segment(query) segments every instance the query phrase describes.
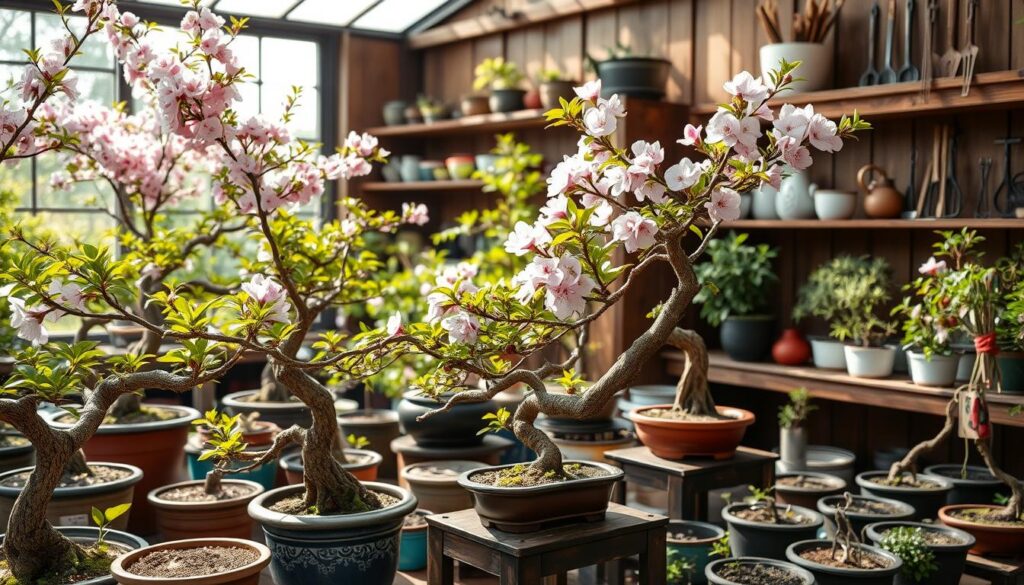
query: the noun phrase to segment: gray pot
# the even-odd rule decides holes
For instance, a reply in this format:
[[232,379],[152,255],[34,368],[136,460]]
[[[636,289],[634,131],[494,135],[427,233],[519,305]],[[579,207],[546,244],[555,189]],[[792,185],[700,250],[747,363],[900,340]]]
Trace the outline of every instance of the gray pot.
[[309,407],[297,399],[286,402],[260,402],[250,401],[249,398],[256,395],[260,390],[244,390],[226,395],[221,401],[221,405],[232,414],[246,414],[258,412],[261,420],[277,424],[282,429],[286,429],[294,425],[298,425],[309,429],[312,423],[312,417]]
[[827,369],[846,370],[846,360],[842,342],[833,339],[828,337],[810,337],[809,339],[811,346],[814,366],[821,369]]
[[769,354],[774,338],[774,320],[771,316],[756,315],[731,317],[725,319],[720,328],[720,339],[723,350],[733,359],[737,361],[752,362],[761,361]]
[[[789,472],[777,474],[774,489],[778,504],[789,504],[811,508],[816,507],[818,500],[822,497],[841,494],[846,490],[847,482],[838,476],[822,473],[802,471],[800,472]],[[797,486],[782,484],[779,480],[787,477],[797,477],[799,476],[809,479],[815,479],[829,486],[820,488]]]
[[569,102],[574,95],[574,90],[575,82],[571,81],[548,81],[540,84],[538,90],[542,107],[547,110],[560,107],[559,98],[563,98]]
[[[887,503],[895,509],[891,514],[856,512],[847,512],[847,517],[858,536],[868,524],[885,521],[911,520],[915,513],[914,508],[905,502],[872,496],[862,495],[853,495],[854,500],[869,500]],[[817,504],[817,509],[826,519],[825,526],[826,532],[831,539],[835,532],[834,517],[837,503],[842,503],[844,495],[822,497]]]
[[780,428],[780,452],[781,460],[786,468],[802,470],[807,468],[807,435],[806,430],[802,427],[793,427],[789,428]]
[[342,436],[354,435],[365,437],[369,442],[368,450],[376,452],[383,457],[378,471],[379,477],[387,479],[398,479],[397,458],[390,445],[393,440],[401,436],[398,414],[391,410],[374,410],[360,410],[339,414],[337,418]]
[[786,556],[789,561],[811,572],[814,576],[818,585],[892,585],[894,578],[902,566],[902,559],[887,551],[876,547],[865,545],[855,545],[862,549],[887,559],[891,564],[884,569],[870,570],[847,568],[840,568],[823,565],[809,561],[800,556],[800,552],[809,549],[832,546],[832,542],[824,540],[808,540],[790,545],[786,552]]
[[804,585],[815,585],[815,578],[809,571],[791,563],[779,560],[763,558],[748,557],[746,558],[737,558],[717,559],[706,566],[704,575],[708,582],[714,585],[741,585],[740,583],[723,578],[717,574],[724,566],[736,564],[743,565],[767,565],[784,570],[801,579]]
[[952,484],[952,488],[946,495],[946,505],[969,504],[993,504],[996,496],[999,492],[1008,493],[1008,487],[994,477],[986,467],[978,466],[967,466],[966,471],[973,477],[963,478],[962,473],[963,467],[959,464],[940,464],[926,467],[923,473],[948,479]]
[[734,514],[737,510],[751,507],[744,502],[730,505],[723,509],[722,515],[728,527],[733,555],[737,557],[762,557],[782,560],[785,556],[786,548],[794,542],[816,538],[818,531],[824,524],[824,518],[817,512],[798,506],[777,506],[779,513],[787,509],[811,519],[810,523],[797,525],[777,524],[754,522],[740,518]]
[[405,114],[405,110],[408,106],[407,102],[400,100],[393,100],[385,103],[383,107],[383,117],[385,125],[391,126],[404,124],[406,121]]
[[904,502],[914,508],[915,512],[912,518],[916,520],[937,518],[938,509],[946,504],[947,495],[952,489],[952,484],[948,479],[938,476],[929,476],[918,473],[918,477],[937,483],[939,487],[932,489],[904,486],[888,486],[875,483],[869,479],[888,476],[888,471],[870,471],[859,474],[856,478],[856,483],[860,488],[862,494]]
[[752,214],[754,219],[767,220],[775,220],[779,219],[776,209],[775,201],[778,191],[769,185],[762,185],[752,191]]
[[517,89],[493,89],[489,98],[489,105],[492,112],[501,113],[505,113],[519,111],[525,108],[524,102],[525,90]]
[[821,473],[837,476],[850,485],[854,483],[854,467],[857,456],[851,451],[830,446],[811,445],[807,446],[807,469],[790,469],[780,460],[776,462],[777,473],[788,473],[806,471]]
[[960,355],[955,381],[958,382],[966,382],[970,379],[977,356],[977,354],[973,351],[966,351]]
[[889,347],[869,347],[845,345],[844,349],[848,374],[855,377],[878,379],[890,376],[893,372],[896,354],[895,348]]
[[593,63],[598,76],[602,81],[602,97],[609,98],[614,94],[652,100],[659,100],[664,97],[672,63],[665,59],[645,57],[622,57]]
[[746,219],[750,218],[753,196],[751,190],[740,194],[740,212],[741,210],[740,219]]
[[[962,544],[936,545],[927,546],[933,552],[936,569],[924,582],[928,585],[958,585],[965,568],[968,551],[975,543],[975,538],[965,531],[939,524],[930,524],[910,522],[881,522],[872,524],[866,527],[865,534],[868,540],[876,546],[880,546],[883,538],[883,533],[889,529],[904,526],[919,528],[923,531],[932,532],[940,532],[962,540]],[[897,574],[894,585],[917,585],[921,583],[910,579],[904,578],[902,574]]]
[[955,382],[960,359],[959,355],[941,355],[933,354],[930,360],[926,358],[924,354],[908,350],[907,357],[912,380],[917,385],[944,387],[951,387]]
[[[99,528],[91,526],[56,526],[55,529],[69,539],[79,544],[89,546],[97,541],[99,534]],[[104,531],[104,538],[107,542],[119,545],[130,551],[150,546],[147,541],[135,535],[117,530],[109,529]],[[116,585],[116,581],[113,576],[107,575],[77,582],[74,585]],[[3,540],[3,534],[0,534],[0,545]]]

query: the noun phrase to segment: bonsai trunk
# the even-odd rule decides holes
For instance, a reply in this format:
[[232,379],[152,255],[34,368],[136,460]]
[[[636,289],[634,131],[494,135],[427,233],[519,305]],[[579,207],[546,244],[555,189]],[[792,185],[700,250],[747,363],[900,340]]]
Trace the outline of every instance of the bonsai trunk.
[[255,400],[262,402],[285,402],[289,401],[292,395],[288,387],[279,380],[272,365],[269,362],[264,368],[261,374],[261,386]]
[[[142,289],[137,310],[149,323],[163,324],[163,316],[156,304],[148,303],[150,296],[155,289],[159,288],[159,283],[154,283],[152,278],[146,278],[142,285]],[[143,393],[124,393],[116,399],[109,411],[110,415],[117,419],[121,419],[141,412]],[[136,355],[159,354],[162,338],[150,329],[145,329],[141,338],[128,347],[128,352]],[[147,367],[155,367],[154,364]]]
[[889,481],[898,481],[905,473],[909,473],[914,480],[918,469],[917,461],[920,457],[930,454],[952,434],[956,426],[956,417],[959,403],[958,399],[959,393],[956,393],[947,405],[944,425],[938,434],[932,438],[916,445],[900,460],[895,462],[891,467],[888,476]]
[[717,411],[708,387],[707,374],[709,366],[707,350],[703,339],[695,331],[676,328],[666,342],[683,352],[686,359],[686,365],[678,383],[673,410],[680,411],[693,415],[702,416],[717,416]]

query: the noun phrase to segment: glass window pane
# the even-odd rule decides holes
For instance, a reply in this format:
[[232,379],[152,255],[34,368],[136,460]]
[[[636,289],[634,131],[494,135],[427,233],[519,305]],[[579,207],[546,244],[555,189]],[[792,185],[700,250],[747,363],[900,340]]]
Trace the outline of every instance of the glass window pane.
[[12,165],[6,164],[0,165],[0,191],[13,194],[16,207],[31,208],[32,192],[32,166],[30,160],[23,160]]
[[[96,67],[114,70],[114,60],[112,51],[102,31],[89,36],[82,48],[82,54],[75,57],[72,63],[80,67]],[[55,14],[43,12],[36,12],[36,47],[47,47],[51,41],[65,35],[66,31],[60,17]],[[86,19],[82,17],[75,17],[69,19],[72,30],[79,35],[85,32]]]
[[309,88],[316,87],[318,76],[318,58],[317,44],[312,42],[275,38],[263,38],[261,56],[262,61],[261,78],[264,83],[272,83],[278,85],[297,85]]
[[[24,71],[24,66],[0,64],[0,91],[14,92],[12,85],[20,80]],[[2,97],[10,99],[8,94],[4,93]]]
[[[292,111],[293,116],[287,126],[294,137],[315,140],[320,138],[319,125],[319,90],[306,88],[303,92],[297,105]],[[263,112],[269,120],[280,120],[287,96],[291,95],[292,87],[265,83],[262,88]]]
[[111,73],[84,71],[78,71],[78,90],[81,96],[78,101],[94,101],[105,106],[111,106],[116,100],[115,76]]
[[215,8],[218,13],[228,13],[277,18],[283,17],[285,13],[293,4],[293,0],[220,0]]
[[237,86],[240,96],[240,101],[236,101],[233,106],[242,122],[246,121],[260,112],[260,91],[259,86],[254,83],[243,83]]
[[0,59],[5,60],[19,61],[26,60],[27,56],[21,51],[30,47],[31,41],[31,13],[26,11],[4,9],[0,9]]
[[384,0],[351,25],[356,28],[376,30],[386,32],[402,32],[431,13],[443,4],[445,0]]
[[96,209],[106,208],[113,209],[113,194],[109,185],[103,181],[96,181],[76,184],[65,190],[55,190],[50,184],[52,173],[64,170],[59,156],[53,153],[48,153],[37,157],[36,162],[37,177],[36,175],[37,203],[39,209],[52,208],[81,208],[86,207]]
[[377,0],[348,0],[344,1],[334,0],[305,0],[288,14],[287,19],[299,21],[340,26],[345,26]]
[[36,216],[40,218],[42,227],[51,229],[63,241],[70,242],[77,238],[82,239],[91,244],[114,248],[115,240],[113,235],[114,219],[102,213],[41,212]]
[[259,37],[247,35],[239,35],[232,43],[230,47],[239,60],[239,64],[250,74],[254,76],[256,80],[260,79],[261,74],[260,65]]

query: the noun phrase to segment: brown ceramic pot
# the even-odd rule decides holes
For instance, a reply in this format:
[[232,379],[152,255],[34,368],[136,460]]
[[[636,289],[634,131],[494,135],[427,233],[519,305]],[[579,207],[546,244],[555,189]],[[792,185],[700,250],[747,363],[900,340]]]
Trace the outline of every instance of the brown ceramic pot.
[[[344,450],[347,455],[360,457],[361,461],[356,463],[343,463],[342,467],[360,481],[376,481],[378,474],[378,470],[382,461],[382,456],[374,451],[354,449],[349,448]],[[280,466],[284,470],[289,485],[301,484],[304,480],[303,465],[300,452],[281,457]]]
[[246,512],[249,501],[265,491],[261,484],[247,480],[223,479],[222,484],[246,485],[252,489],[251,493],[240,497],[212,502],[186,502],[161,499],[161,494],[173,489],[205,484],[200,480],[187,481],[169,485],[152,491],[148,495],[148,502],[156,509],[157,525],[160,533],[165,540],[212,537],[249,538],[252,533],[253,522]]
[[460,103],[460,108],[464,116],[468,116],[481,115],[490,113],[489,100],[487,96],[470,95],[463,97]]
[[[823,473],[807,472],[791,472],[777,475],[774,490],[778,504],[794,505],[808,508],[812,510],[816,509],[817,501],[823,497],[841,494],[846,488],[846,482],[841,478]],[[778,480],[789,477],[804,477],[831,484],[829,488],[805,487],[781,484]]]
[[529,487],[498,487],[473,481],[470,477],[482,471],[499,470],[516,464],[490,467],[464,472],[458,479],[459,484],[474,495],[474,507],[483,525],[507,532],[518,533],[534,532],[552,524],[573,521],[599,521],[604,519],[613,486],[623,475],[622,470],[607,464],[587,461],[573,461],[565,460],[565,464],[576,463],[603,468],[609,475]]
[[[183,585],[258,585],[260,580],[260,572],[270,561],[271,552],[265,545],[247,540],[231,538],[202,538],[198,539],[171,541],[135,550],[118,557],[111,565],[111,573],[120,585],[165,585],[178,582]],[[257,551],[258,556],[256,560],[242,567],[220,574],[183,578],[144,577],[132,574],[126,568],[140,558],[155,551],[171,549],[175,550],[208,547],[220,547],[247,548]]]
[[947,506],[940,509],[938,514],[941,522],[949,526],[963,530],[975,537],[976,542],[969,552],[980,555],[1012,556],[1024,551],[1024,525],[1014,527],[989,525],[971,522],[950,516],[950,512],[957,510],[985,508],[999,508],[991,505],[960,504]]
[[575,82],[571,81],[550,81],[539,84],[539,95],[542,109],[551,109],[560,107],[559,97],[569,101],[575,96],[574,91]]
[[742,409],[720,406],[716,407],[719,414],[730,418],[726,420],[704,421],[685,421],[665,419],[645,416],[644,412],[653,409],[670,409],[673,405],[666,404],[634,409],[629,416],[635,426],[638,437],[656,456],[667,459],[680,459],[690,456],[709,456],[718,460],[729,459],[733,456],[745,433],[746,427],[754,423],[755,419],[753,413]]

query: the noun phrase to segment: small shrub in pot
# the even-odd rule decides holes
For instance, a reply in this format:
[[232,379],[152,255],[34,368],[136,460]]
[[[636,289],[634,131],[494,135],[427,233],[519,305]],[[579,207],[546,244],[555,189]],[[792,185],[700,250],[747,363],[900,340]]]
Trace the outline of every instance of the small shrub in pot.
[[478,91],[490,88],[491,93],[489,103],[491,111],[499,113],[504,113],[522,110],[525,106],[524,101],[525,91],[519,87],[524,78],[516,64],[508,61],[501,57],[486,58],[476,66],[475,71],[474,89]]
[[577,82],[568,79],[557,69],[542,71],[538,76],[538,87],[542,108],[548,110],[556,108],[560,106],[559,98],[570,100],[575,95],[573,89]]

